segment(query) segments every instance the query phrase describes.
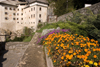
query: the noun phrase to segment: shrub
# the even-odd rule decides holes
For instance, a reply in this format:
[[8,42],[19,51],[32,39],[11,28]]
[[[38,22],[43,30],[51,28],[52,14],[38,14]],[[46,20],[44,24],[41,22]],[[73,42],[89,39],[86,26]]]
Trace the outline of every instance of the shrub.
[[11,41],[10,42],[18,41],[22,42],[23,40],[24,38],[25,40],[25,36],[21,35],[21,37],[15,37],[14,40],[10,40],[9,38],[6,39],[6,43],[7,42]]
[[36,27],[40,28],[44,25],[42,23],[38,23],[38,26]]
[[62,33],[65,32],[69,32],[69,29],[58,29],[60,30],[55,30],[51,31],[45,35],[43,36],[38,39],[37,44],[43,44],[41,42],[49,35],[55,33],[60,33],[58,32]]
[[47,47],[48,53],[48,55],[52,58],[53,64],[54,62],[55,67],[66,67],[70,65],[77,67],[81,67],[81,66],[85,67],[87,66],[94,67],[98,66],[99,67],[100,65],[100,56],[99,58],[100,54],[100,50],[99,46],[98,41],[93,40],[95,39],[90,39],[87,37],[83,37],[82,35],[78,35],[76,34],[70,35],[66,33],[62,34],[58,33],[58,34],[56,33],[52,33],[54,34],[51,34],[46,38],[45,39],[43,42],[43,45]]

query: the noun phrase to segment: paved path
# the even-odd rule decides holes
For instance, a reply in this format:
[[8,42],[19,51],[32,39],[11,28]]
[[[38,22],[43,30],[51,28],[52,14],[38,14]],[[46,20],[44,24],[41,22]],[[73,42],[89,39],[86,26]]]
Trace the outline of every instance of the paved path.
[[43,46],[39,45],[36,44],[36,43],[38,36],[42,35],[40,33],[36,33],[32,39],[30,43],[30,45],[24,54],[24,55],[19,64],[17,67],[46,67],[44,54],[43,50]]
[[[4,48],[7,49],[3,51],[0,51],[1,55],[0,56],[0,67],[16,67],[20,59],[24,54],[25,51],[28,46],[28,43],[18,42],[8,42],[10,43],[6,43],[6,47]],[[8,50],[9,51],[5,51],[7,50]]]

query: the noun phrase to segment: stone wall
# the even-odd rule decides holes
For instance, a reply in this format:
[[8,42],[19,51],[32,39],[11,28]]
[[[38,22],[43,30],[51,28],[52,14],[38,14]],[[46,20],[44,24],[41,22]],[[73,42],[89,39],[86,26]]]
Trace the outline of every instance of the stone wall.
[[[82,14],[86,14],[88,10],[87,8],[89,8],[93,13],[94,14],[98,14],[100,11],[100,2],[98,3],[97,3],[89,7],[80,9],[78,10],[76,10],[76,12],[80,12]],[[58,21],[62,21],[67,20],[65,19],[70,17],[68,16],[73,16],[73,13],[71,12],[69,13],[68,13],[58,17],[57,20]],[[75,11],[74,10],[74,12],[75,12]],[[54,20],[54,22],[55,22],[55,21]]]

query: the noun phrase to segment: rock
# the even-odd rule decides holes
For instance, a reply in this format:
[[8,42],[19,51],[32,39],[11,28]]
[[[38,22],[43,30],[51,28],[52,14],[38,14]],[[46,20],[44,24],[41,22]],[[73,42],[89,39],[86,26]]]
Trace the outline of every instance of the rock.
[[61,29],[59,28],[61,27],[57,27],[57,30]]
[[[6,33],[5,30],[1,29],[0,30],[0,42],[5,42],[6,39],[5,38]],[[5,36],[2,36],[3,35]]]
[[10,39],[13,40],[14,40],[17,35],[16,33],[12,32]]
[[21,34],[25,33],[22,31],[24,30],[18,30],[15,32],[17,35],[17,37],[21,37]]
[[[42,35],[40,36],[43,36],[50,32],[51,31],[55,30],[54,29],[54,28],[50,29],[45,29],[42,31]],[[59,27],[58,26],[56,30],[59,30],[61,28]]]
[[40,36],[43,36],[47,34],[49,32],[54,30],[54,28],[50,29],[45,29],[42,31],[42,35]]

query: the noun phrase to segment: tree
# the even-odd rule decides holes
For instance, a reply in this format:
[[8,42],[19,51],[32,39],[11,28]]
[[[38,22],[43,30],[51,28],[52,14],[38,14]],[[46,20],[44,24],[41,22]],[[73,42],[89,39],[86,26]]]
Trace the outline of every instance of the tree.
[[50,3],[48,4],[55,3],[53,4],[54,10],[54,14],[58,16],[62,15],[69,12],[74,11],[72,10],[83,8],[86,2],[87,3],[94,4],[100,2],[100,0],[46,0]]
[[[58,16],[62,15],[73,10],[73,0],[48,0],[48,1],[50,4],[53,3],[55,4],[53,4],[54,8],[54,14]],[[68,2],[67,3],[67,1],[68,1]]]

